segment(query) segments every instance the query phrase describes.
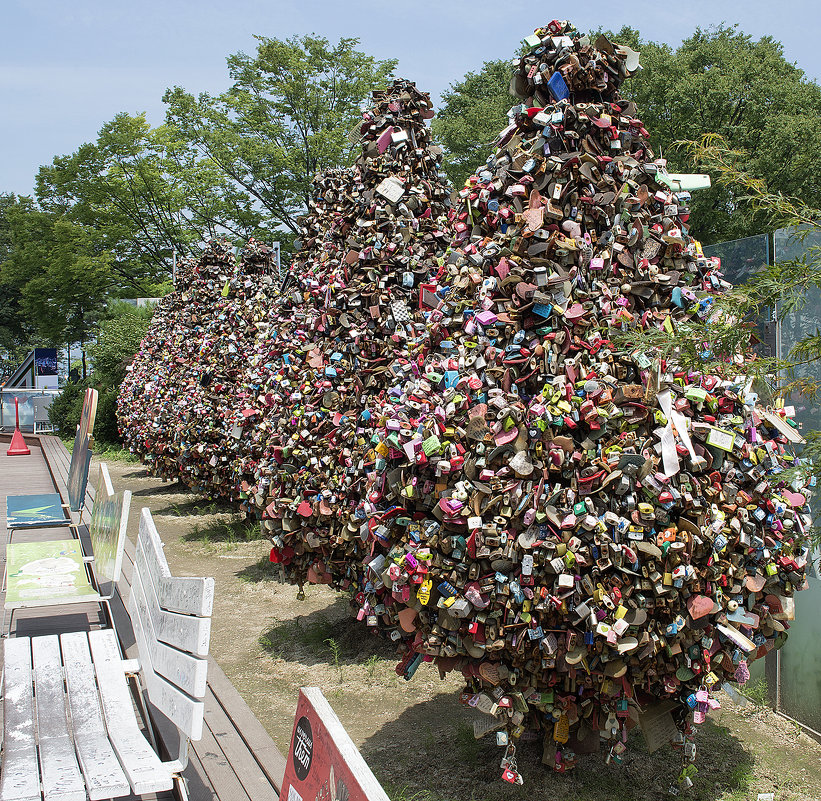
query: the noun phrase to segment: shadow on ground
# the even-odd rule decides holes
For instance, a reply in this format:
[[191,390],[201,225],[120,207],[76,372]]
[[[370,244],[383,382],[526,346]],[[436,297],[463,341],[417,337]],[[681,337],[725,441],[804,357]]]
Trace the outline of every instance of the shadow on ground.
[[[629,738],[627,755],[622,765],[605,764],[604,744],[600,753],[579,756],[577,768],[567,775],[557,774],[541,764],[542,742],[519,743],[516,755],[524,784],[516,787],[501,780],[500,760],[503,752],[490,733],[480,740],[473,738],[472,720],[484,716],[460,705],[456,696],[444,692],[427,702],[417,704],[387,723],[361,746],[362,753],[393,801],[564,801],[667,801],[673,797],[668,791],[681,769],[681,753],[667,746],[649,755],[642,734],[635,729]],[[688,801],[716,801],[720,799],[746,799],[753,772],[753,757],[730,731],[709,721],[700,728],[696,741],[699,749],[693,788],[680,794]]]
[[235,507],[223,502],[209,499],[193,492],[183,485],[179,484],[176,491],[163,493],[167,495],[186,495],[187,500],[180,502],[169,501],[167,505],[156,509],[154,514],[163,515],[172,515],[180,517],[191,517],[218,514],[219,513],[236,515],[239,520],[239,514]]
[[259,560],[240,569],[235,574],[240,580],[255,583],[265,582],[284,583],[281,579],[281,573],[279,567],[271,563],[267,555],[260,558]]
[[278,622],[262,634],[259,641],[263,648],[273,656],[289,661],[297,661],[305,665],[325,664],[334,667],[366,663],[370,659],[396,659],[396,645],[380,637],[363,635],[363,624],[350,616],[347,599],[338,596],[328,607],[282,622]]
[[[132,491],[134,496],[149,496],[175,494],[187,492],[188,488],[178,480],[163,483],[159,483],[153,486]],[[133,470],[122,475],[123,480],[147,479],[154,480],[154,477],[150,475],[146,469],[141,467],[137,467]]]

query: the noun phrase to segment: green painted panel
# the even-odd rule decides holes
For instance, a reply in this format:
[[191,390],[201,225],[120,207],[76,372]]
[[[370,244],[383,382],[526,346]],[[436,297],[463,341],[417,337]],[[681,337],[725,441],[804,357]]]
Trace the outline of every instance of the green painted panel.
[[79,600],[94,600],[99,596],[89,583],[79,540],[73,539],[26,543],[12,543],[7,549],[7,582],[6,607],[13,608],[47,605]]

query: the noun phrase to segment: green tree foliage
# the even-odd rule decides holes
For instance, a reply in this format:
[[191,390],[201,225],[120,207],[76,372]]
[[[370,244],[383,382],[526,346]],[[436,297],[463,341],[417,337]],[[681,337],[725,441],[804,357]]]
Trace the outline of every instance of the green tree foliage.
[[477,167],[482,164],[493,149],[498,132],[504,128],[507,122],[507,112],[516,101],[509,91],[511,71],[511,62],[502,60],[487,61],[478,72],[468,72],[462,81],[456,82],[442,95],[443,106],[434,119],[432,125],[434,136],[446,151],[447,157],[443,164],[444,171],[455,188],[460,188]]
[[[635,31],[628,29],[615,35],[616,41],[635,37],[634,44],[641,51],[644,70],[627,83],[625,94],[635,100],[656,152],[663,150],[672,171],[688,171],[695,166],[686,149],[673,151],[670,147],[677,140],[696,140],[706,133],[721,134],[730,149],[744,152],[746,175],[764,180],[770,192],[791,196],[811,206],[821,206],[821,129],[810,122],[821,115],[821,87],[806,78],[802,70],[785,60],[781,43],[767,35],[756,41],[735,26],[720,26],[707,29],[698,29],[675,50],[668,46],[641,42]],[[756,234],[766,230],[768,212],[739,202],[739,191],[733,184],[723,183],[694,195],[691,210],[692,231],[706,244]]]
[[121,301],[110,306],[104,319],[100,322],[98,336],[90,348],[94,379],[117,387],[125,377],[127,367],[133,359],[148,329],[153,313],[153,306],[137,307]]
[[397,65],[395,60],[380,61],[357,50],[358,39],[342,38],[335,45],[322,37],[304,36],[283,40],[259,37],[257,51],[253,57],[240,52],[227,58],[232,87],[220,95],[201,94],[197,97],[176,86],[165,94],[168,126],[174,129],[180,163],[206,172],[219,183],[215,191],[223,193],[226,208],[242,209],[259,228],[270,231],[266,239],[279,238],[282,229],[294,236],[298,230],[297,220],[308,204],[311,180],[317,170],[349,164],[354,148],[346,135],[361,118],[360,107],[372,90],[385,86]]
[[[30,347],[32,329],[26,318],[20,293],[14,286],[2,282],[2,275],[0,271],[0,379],[7,377]],[[27,197],[18,197],[13,194],[0,193],[0,270],[12,252],[13,242],[13,221],[20,209],[33,209],[33,201]]]
[[87,342],[108,297],[115,285],[111,271],[111,257],[96,246],[96,234],[90,229],[75,223],[65,216],[40,210],[31,203],[20,203],[7,207],[5,216],[9,243],[7,254],[0,265],[0,283],[18,298],[26,322],[40,344],[60,345],[67,342]]
[[[73,439],[81,416],[85,389],[89,385],[86,380],[74,383],[68,383],[59,394],[53,400],[48,409],[49,420],[56,428],[59,435],[64,439]],[[98,403],[98,417],[99,415],[99,401]]]
[[[687,150],[673,147],[676,141],[698,139],[704,132],[721,134],[730,148],[745,152],[747,174],[765,181],[771,191],[793,196],[812,206],[821,206],[821,129],[812,122],[821,114],[821,88],[785,59],[781,44],[768,35],[756,41],[733,25],[696,30],[677,48],[642,40],[639,31],[628,27],[608,35],[611,40],[640,50],[643,70],[622,86],[622,94],[635,101],[656,153],[667,157],[669,171],[689,172],[696,167]],[[488,143],[504,125],[506,107],[516,101],[508,94],[509,74],[505,61],[488,61],[478,73],[469,73],[443,96],[444,105],[434,126],[446,150],[445,170],[458,187],[484,159],[485,147],[473,147],[472,143]],[[691,206],[691,229],[706,244],[761,233],[769,222],[765,211],[740,202],[737,188],[728,183],[695,193]]]
[[169,290],[173,255],[198,251],[204,241],[225,234],[238,243],[252,237],[289,242],[298,229],[297,218],[307,206],[311,179],[318,170],[349,163],[355,147],[346,135],[362,117],[360,108],[374,89],[382,88],[392,75],[396,61],[379,61],[357,50],[357,39],[340,39],[335,45],[313,35],[282,40],[259,37],[256,55],[231,55],[228,65],[233,84],[225,94],[194,97],[178,87],[167,91],[168,123],[152,129],[144,115],[120,114],[101,128],[96,139],[40,168],[36,183],[36,200],[0,195],[0,358],[32,340],[42,345],[92,341],[100,323],[93,356],[97,366],[92,381],[112,387],[122,381],[122,371],[113,366],[135,353],[142,329],[120,313],[103,320],[106,306],[116,298],[160,295]]
[[37,195],[41,208],[96,232],[92,253],[109,253],[111,272],[122,293],[131,297],[149,294],[153,284],[170,276],[174,249],[183,253],[194,240],[198,242],[208,227],[199,225],[192,207],[199,211],[199,199],[193,192],[190,199],[187,185],[170,174],[168,151],[175,149],[165,129],[151,129],[143,115],[132,116],[122,113],[104,125],[95,142],[84,144],[73,154],[55,157],[52,164],[41,168],[37,177]]

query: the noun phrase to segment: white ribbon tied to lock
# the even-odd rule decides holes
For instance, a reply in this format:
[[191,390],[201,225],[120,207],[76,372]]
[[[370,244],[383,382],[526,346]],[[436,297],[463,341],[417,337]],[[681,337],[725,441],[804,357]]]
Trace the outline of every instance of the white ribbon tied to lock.
[[697,459],[687,428],[687,418],[673,408],[670,390],[665,390],[657,394],[657,400],[667,421],[666,426],[662,429],[661,438],[662,455],[665,475],[669,477],[678,473],[681,469],[680,462],[676,448],[676,433],[694,461]]

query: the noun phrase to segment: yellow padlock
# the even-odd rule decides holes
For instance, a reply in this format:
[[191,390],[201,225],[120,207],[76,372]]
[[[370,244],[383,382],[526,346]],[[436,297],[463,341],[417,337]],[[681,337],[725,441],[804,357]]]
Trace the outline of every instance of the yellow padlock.
[[430,600],[432,586],[432,582],[430,579],[426,579],[419,587],[417,593],[417,600],[423,605],[427,605]]

